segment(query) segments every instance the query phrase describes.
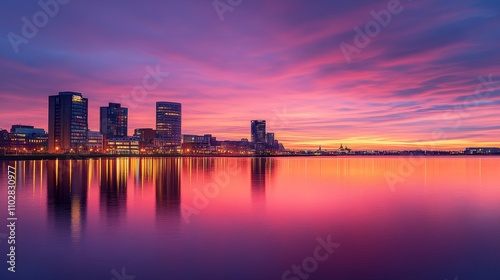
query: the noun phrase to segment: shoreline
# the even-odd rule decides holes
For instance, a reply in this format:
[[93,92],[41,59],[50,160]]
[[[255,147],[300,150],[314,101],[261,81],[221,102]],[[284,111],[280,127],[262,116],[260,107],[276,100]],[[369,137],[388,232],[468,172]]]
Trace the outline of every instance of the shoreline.
[[68,159],[77,160],[107,158],[269,158],[292,157],[368,157],[445,157],[500,157],[498,154],[445,154],[423,155],[413,155],[409,154],[393,155],[356,154],[332,155],[285,155],[186,155],[178,154],[172,155],[158,154],[136,155],[118,155],[98,154],[88,155],[66,154],[46,154],[42,155],[0,155],[0,161],[17,160],[70,160]]

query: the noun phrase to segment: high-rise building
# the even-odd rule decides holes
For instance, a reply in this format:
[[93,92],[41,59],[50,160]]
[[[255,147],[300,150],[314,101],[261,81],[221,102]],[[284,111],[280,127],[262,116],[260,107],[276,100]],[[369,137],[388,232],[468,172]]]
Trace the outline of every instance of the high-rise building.
[[80,152],[85,150],[86,148],[88,125],[88,98],[83,98],[81,93],[71,92],[61,92],[57,95],[49,96],[49,152]]
[[157,136],[161,141],[163,148],[172,149],[170,148],[180,147],[182,138],[181,129],[181,104],[173,102],[156,102],[156,126]]
[[100,107],[100,132],[106,139],[127,137],[128,121],[128,109],[120,106],[122,104],[114,103],[109,103],[109,107]]
[[265,144],[266,142],[266,121],[264,120],[252,120],[251,123],[251,142],[255,144]]
[[10,139],[8,130],[0,129],[0,149],[4,148],[8,148],[10,144]]
[[266,141],[267,145],[272,146],[274,143],[275,138],[275,134],[273,133],[267,133],[266,136]]

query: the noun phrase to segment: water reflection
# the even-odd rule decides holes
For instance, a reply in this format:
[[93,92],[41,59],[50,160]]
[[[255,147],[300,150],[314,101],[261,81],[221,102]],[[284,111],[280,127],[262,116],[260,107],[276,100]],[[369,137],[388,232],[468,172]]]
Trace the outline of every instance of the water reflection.
[[269,183],[268,181],[273,178],[273,173],[275,169],[276,165],[276,160],[273,158],[251,158],[251,184],[252,202],[256,204],[261,204],[265,203],[266,193],[266,184]]
[[[17,162],[18,187],[17,191],[20,241],[19,254],[26,269],[19,270],[17,279],[39,279],[41,274],[48,279],[110,279],[109,269],[126,267],[128,272],[142,279],[170,278],[175,279],[204,279],[208,274],[220,279],[280,279],[283,272],[313,254],[317,237],[333,236],[331,241],[342,244],[308,279],[454,279],[457,274],[459,279],[500,279],[498,264],[500,248],[500,190],[498,186],[499,158],[428,157],[409,171],[401,168],[404,157],[292,158],[147,158]],[[195,207],[196,189],[205,194],[207,186],[220,185],[220,193],[209,197],[207,206],[198,208],[200,214],[192,216],[190,225],[183,222],[180,204]],[[389,171],[402,178],[392,190],[388,184],[385,176]],[[7,163],[0,162],[0,182],[7,182]],[[480,261],[471,260],[469,256],[482,256]],[[5,184],[0,184],[0,191],[6,193]],[[46,256],[58,256],[57,262]],[[145,259],[144,252],[154,257]]]
[[47,204],[48,222],[54,226],[57,233],[57,238],[63,239],[71,237],[74,242],[79,242],[82,237],[86,222],[88,189],[87,180],[88,161],[65,160],[47,161]]
[[179,168],[181,160],[178,158],[163,158],[157,160],[155,165],[156,193],[156,214],[160,221],[166,218],[173,218],[179,221],[180,215],[181,193],[181,179],[180,168]]
[[112,226],[120,223],[121,218],[126,215],[127,193],[127,179],[129,168],[129,159],[100,159],[100,175],[99,179],[100,193],[100,203],[101,215],[105,215],[108,225]]

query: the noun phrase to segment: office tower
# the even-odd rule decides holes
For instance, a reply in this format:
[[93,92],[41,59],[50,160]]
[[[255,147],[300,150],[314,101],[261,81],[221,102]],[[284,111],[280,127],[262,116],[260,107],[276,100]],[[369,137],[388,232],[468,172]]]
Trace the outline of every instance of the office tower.
[[266,136],[266,141],[267,145],[272,146],[274,143],[275,138],[275,134],[273,133],[267,133]]
[[10,144],[10,140],[9,133],[7,130],[0,129],[0,149],[4,149],[8,148]]
[[266,121],[264,120],[252,120],[251,123],[251,139],[252,143],[257,144],[265,144],[266,142]]
[[88,98],[83,98],[81,93],[71,92],[61,92],[57,95],[49,96],[49,152],[77,152],[84,151],[87,142],[88,120]]
[[181,134],[181,104],[172,102],[156,102],[156,126],[157,136],[161,141],[163,147],[180,147],[182,135]]
[[114,103],[109,103],[109,107],[100,107],[100,132],[104,137],[106,139],[127,137],[128,121],[128,109],[120,106],[122,104]]

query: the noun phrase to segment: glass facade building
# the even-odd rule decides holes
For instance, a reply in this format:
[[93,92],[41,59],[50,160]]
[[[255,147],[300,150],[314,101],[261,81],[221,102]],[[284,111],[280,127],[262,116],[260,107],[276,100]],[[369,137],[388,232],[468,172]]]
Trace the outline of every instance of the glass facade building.
[[265,144],[266,142],[266,121],[264,120],[252,120],[251,123],[251,142],[255,144]]
[[49,152],[80,152],[86,150],[88,123],[88,98],[83,98],[81,93],[71,92],[61,92],[57,95],[49,96],[49,142],[48,144]]
[[181,146],[182,135],[181,132],[181,104],[173,102],[156,102],[156,126],[157,138],[161,139],[162,147],[160,148],[177,148]]
[[128,109],[120,106],[122,104],[114,103],[109,103],[109,107],[100,107],[100,132],[106,139],[127,137],[128,125]]

